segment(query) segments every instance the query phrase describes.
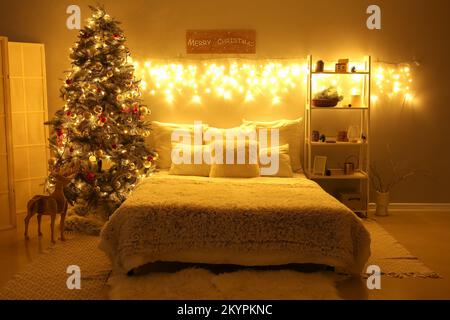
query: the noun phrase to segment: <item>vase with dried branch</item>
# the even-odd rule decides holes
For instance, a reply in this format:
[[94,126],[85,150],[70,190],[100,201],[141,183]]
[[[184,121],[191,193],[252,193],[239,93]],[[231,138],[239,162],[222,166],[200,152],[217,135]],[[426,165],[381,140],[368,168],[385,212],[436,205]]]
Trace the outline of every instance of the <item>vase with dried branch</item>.
[[389,169],[391,172],[387,175],[383,175],[375,163],[370,165],[370,180],[372,185],[376,192],[376,216],[389,216],[390,191],[396,186],[414,176],[421,174],[427,174],[430,172],[420,169],[408,169],[408,167],[405,163],[405,161],[394,161],[393,159],[391,150],[389,144],[387,147],[387,157],[389,160]]

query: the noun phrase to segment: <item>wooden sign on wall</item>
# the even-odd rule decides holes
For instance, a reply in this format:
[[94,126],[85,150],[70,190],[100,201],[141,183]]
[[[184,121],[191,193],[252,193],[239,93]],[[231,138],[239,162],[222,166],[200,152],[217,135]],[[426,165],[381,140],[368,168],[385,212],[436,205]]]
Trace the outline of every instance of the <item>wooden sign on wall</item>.
[[188,54],[256,54],[256,30],[186,30],[186,50]]

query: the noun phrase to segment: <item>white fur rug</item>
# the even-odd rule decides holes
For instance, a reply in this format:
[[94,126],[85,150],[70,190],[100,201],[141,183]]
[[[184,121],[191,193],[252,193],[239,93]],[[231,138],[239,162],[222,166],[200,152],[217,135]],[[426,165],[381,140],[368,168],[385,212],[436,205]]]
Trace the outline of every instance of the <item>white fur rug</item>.
[[336,281],[340,277],[331,272],[325,272],[305,273],[287,270],[273,271],[253,271],[245,270],[227,273],[215,274],[205,269],[188,268],[174,273],[152,273],[142,276],[113,275],[108,282],[111,287],[109,294],[111,299],[122,300],[132,300],[155,299],[159,300],[172,299],[176,300],[181,299],[197,300],[208,299],[216,300],[229,299],[243,299],[247,300],[262,299],[268,299],[275,300],[280,299],[309,300],[335,300],[340,299],[336,289]]

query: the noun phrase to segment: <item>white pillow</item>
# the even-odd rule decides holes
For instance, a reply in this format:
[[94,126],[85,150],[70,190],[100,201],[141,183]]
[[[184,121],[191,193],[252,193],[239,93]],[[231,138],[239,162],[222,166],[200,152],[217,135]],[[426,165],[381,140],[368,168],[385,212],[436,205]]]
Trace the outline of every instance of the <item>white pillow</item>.
[[[279,145],[289,144],[289,153],[292,169],[293,171],[297,171],[302,170],[300,156],[301,158],[301,143],[302,123],[303,117],[295,120],[286,120],[284,119],[270,122],[266,122],[243,120],[243,126],[255,126],[258,131],[258,141],[259,139],[259,131],[262,129],[267,129],[268,139],[270,142],[271,129],[279,129]],[[264,147],[260,141],[259,140],[260,147]]]
[[[147,142],[150,146],[149,147],[154,149],[158,154],[158,158],[156,162],[157,167],[163,169],[167,169],[171,167],[172,134],[176,130],[181,130],[194,136],[194,124],[187,124],[165,123],[156,121],[152,121],[151,126],[152,131],[150,136]],[[196,141],[192,139],[190,144],[197,144],[201,145],[204,141]],[[207,126],[204,123],[202,127],[199,126],[200,130],[204,130]]]
[[[289,153],[289,145],[288,144],[277,147],[265,148],[259,148],[259,161],[261,176],[284,177],[293,177],[293,173]],[[274,156],[278,158],[278,168],[275,173],[267,173],[267,171],[273,171],[270,167],[274,168],[274,163],[263,163],[263,160],[267,160],[271,159],[273,161]]]
[[170,175],[180,175],[199,176],[203,176],[208,177],[210,173],[211,166],[210,155],[211,154],[209,145],[189,145],[178,143],[172,143],[172,161],[171,166],[169,172]]
[[260,177],[260,170],[258,162],[258,150],[257,141],[241,140],[234,140],[232,145],[225,140],[216,140],[210,145],[211,155],[211,166],[210,177],[221,177],[244,178]]

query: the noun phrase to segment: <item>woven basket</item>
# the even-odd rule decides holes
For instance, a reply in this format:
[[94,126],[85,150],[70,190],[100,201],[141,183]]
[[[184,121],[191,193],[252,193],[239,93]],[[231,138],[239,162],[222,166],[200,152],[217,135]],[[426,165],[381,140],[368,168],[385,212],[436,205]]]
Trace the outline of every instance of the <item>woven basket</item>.
[[313,99],[312,101],[312,105],[315,107],[334,107],[338,104],[339,100],[340,99]]

